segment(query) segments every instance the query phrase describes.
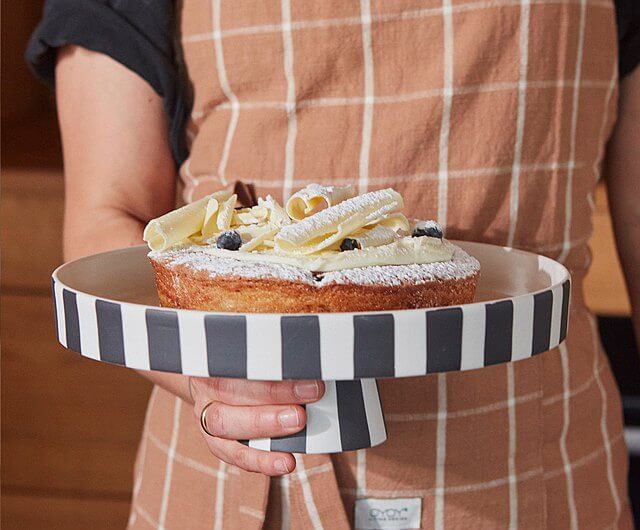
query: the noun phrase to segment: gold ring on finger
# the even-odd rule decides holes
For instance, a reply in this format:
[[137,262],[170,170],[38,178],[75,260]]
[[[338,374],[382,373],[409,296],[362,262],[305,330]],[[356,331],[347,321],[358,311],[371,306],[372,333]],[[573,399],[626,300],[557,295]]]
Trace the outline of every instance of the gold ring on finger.
[[207,426],[206,421],[206,415],[207,409],[215,402],[211,401],[210,400],[203,408],[200,415],[200,423],[201,427],[206,434],[212,437],[216,436],[208,430]]

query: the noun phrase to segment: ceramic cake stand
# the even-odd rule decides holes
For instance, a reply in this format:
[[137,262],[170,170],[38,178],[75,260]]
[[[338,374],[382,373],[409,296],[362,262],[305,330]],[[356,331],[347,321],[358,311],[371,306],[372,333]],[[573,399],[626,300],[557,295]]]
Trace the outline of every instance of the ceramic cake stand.
[[299,433],[281,438],[249,440],[247,445],[265,450],[305,453],[331,453],[375,446],[386,440],[386,430],[375,378],[418,376],[440,372],[469,370],[524,359],[556,347],[566,337],[570,291],[569,272],[557,262],[534,254],[486,244],[457,242],[464,249],[481,262],[481,276],[475,303],[442,308],[354,313],[288,314],[248,314],[207,312],[159,307],[151,268],[143,246],[107,252],[62,265],[52,275],[58,339],[63,346],[95,360],[143,370],[154,370],[202,377],[217,376],[258,380],[323,379],[327,391],[319,402],[306,405],[307,427]]

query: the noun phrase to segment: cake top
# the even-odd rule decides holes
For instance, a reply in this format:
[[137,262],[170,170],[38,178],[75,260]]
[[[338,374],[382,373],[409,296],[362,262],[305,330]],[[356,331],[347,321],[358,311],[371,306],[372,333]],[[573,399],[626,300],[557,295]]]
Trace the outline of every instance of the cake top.
[[327,272],[376,266],[421,264],[451,262],[455,247],[444,239],[441,227],[434,221],[410,221],[402,214],[403,202],[402,196],[391,188],[371,192],[356,196],[352,186],[326,186],[311,184],[292,195],[283,207],[270,196],[258,200],[258,204],[249,208],[237,207],[237,196],[228,191],[220,191],[150,221],[146,227],[143,236],[154,256],[197,251],[215,257],[247,262],[279,264],[315,272]]
[[[170,268],[185,267],[193,271],[205,273],[209,277],[236,277],[248,279],[272,279],[303,284],[317,288],[335,285],[360,285],[394,287],[405,284],[416,285],[437,281],[464,279],[477,273],[479,269],[479,262],[460,248],[447,243],[452,247],[453,257],[450,261],[434,262],[423,264],[389,265],[385,266],[370,266],[333,270],[329,272],[320,272],[287,264],[261,261],[247,261],[217,256],[204,250],[200,246],[182,247],[175,247],[154,255],[155,260]],[[174,284],[181,281],[178,275],[173,277]]]

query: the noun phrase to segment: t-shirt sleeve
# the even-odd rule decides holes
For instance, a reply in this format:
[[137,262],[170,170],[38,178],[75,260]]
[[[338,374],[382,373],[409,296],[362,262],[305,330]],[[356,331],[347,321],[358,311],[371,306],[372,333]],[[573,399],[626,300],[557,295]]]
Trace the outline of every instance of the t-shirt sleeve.
[[55,86],[55,68],[57,48],[70,44],[80,46],[109,56],[143,78],[163,100],[169,128],[169,138],[173,156],[178,166],[187,157],[184,127],[188,111],[188,102],[185,77],[178,61],[175,40],[175,6],[173,0],[46,0],[42,19],[30,38],[25,54],[27,62],[34,74],[51,88]]
[[640,1],[636,0],[615,0],[616,15],[618,30],[619,52],[619,70],[620,78],[627,76],[637,67],[640,62]]

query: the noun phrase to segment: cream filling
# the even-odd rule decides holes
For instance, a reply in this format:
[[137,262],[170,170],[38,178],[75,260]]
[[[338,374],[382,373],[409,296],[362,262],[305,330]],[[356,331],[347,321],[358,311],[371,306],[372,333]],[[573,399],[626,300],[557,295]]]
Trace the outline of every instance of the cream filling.
[[241,261],[285,264],[315,272],[327,272],[372,266],[422,264],[447,261],[452,259],[454,246],[445,240],[427,237],[404,237],[394,242],[381,246],[365,248],[342,252],[336,251],[324,251],[312,255],[306,254],[287,254],[274,250],[256,250],[249,252],[243,252],[220,249],[212,246],[201,246],[189,247],[205,253]]

